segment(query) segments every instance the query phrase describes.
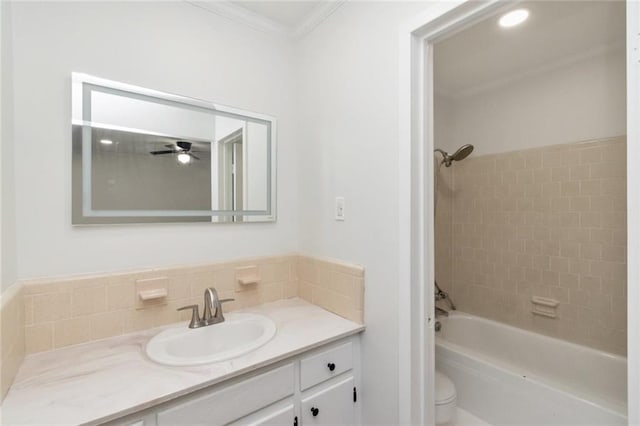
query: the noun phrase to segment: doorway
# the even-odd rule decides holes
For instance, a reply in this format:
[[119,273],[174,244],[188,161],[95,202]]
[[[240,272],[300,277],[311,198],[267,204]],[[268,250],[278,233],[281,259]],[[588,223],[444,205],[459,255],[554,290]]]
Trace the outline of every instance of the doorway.
[[[434,347],[433,284],[434,280],[433,191],[434,164],[431,154],[434,148],[433,119],[434,114],[433,89],[433,44],[454,32],[460,31],[511,4],[488,2],[480,4],[459,3],[442,5],[432,9],[402,29],[401,60],[400,138],[401,142],[400,168],[401,236],[400,258],[401,270],[400,300],[407,308],[400,319],[401,344],[408,350],[400,362],[400,395],[401,421],[407,423],[433,424],[433,391]],[[633,166],[640,157],[637,126],[634,122],[638,109],[638,63],[637,56],[638,12],[637,4],[630,2],[627,6],[627,116],[627,136],[628,188],[634,188],[634,182],[640,182],[640,174]],[[640,339],[631,333],[628,338],[628,401],[638,401],[640,396],[638,355]],[[629,189],[627,206],[628,224],[628,259],[637,259],[639,236],[637,219],[640,211],[640,197]],[[628,324],[639,324],[640,291],[631,284],[628,288]],[[629,261],[627,274],[629,283],[639,282],[640,272],[636,262]],[[629,423],[640,421],[640,413],[637,404],[629,403]]]

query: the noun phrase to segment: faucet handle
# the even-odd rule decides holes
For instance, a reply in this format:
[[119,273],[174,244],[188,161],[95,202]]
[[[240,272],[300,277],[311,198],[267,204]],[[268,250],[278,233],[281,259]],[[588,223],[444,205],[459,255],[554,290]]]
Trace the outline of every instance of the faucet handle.
[[189,305],[178,308],[177,311],[187,310],[188,309],[192,309],[192,316],[191,320],[189,324],[189,328],[197,328],[201,322],[199,314],[199,306],[196,304],[192,305]]
[[235,299],[233,298],[225,298],[227,299],[223,299],[219,300],[219,303],[223,303],[235,301]]

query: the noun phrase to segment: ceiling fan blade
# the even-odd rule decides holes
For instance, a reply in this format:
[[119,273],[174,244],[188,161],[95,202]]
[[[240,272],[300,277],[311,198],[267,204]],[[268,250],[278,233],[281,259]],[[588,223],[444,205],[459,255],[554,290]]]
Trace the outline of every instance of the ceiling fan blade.
[[187,151],[188,151],[191,149],[192,143],[187,141],[183,141],[181,140],[176,142],[176,146],[180,149]]
[[200,160],[200,158],[195,155],[191,152],[186,153],[193,158],[197,160]]
[[155,155],[172,154],[176,152],[172,150],[163,150],[161,151],[151,151],[150,154]]

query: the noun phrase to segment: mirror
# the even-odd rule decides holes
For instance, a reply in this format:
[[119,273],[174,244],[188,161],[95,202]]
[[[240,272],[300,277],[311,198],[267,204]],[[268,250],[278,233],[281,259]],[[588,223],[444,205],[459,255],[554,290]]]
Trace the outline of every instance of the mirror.
[[221,106],[207,102],[106,80],[82,74],[72,73],[72,162],[73,166],[72,221],[73,225],[175,222],[262,222],[275,220],[275,118],[264,115]]

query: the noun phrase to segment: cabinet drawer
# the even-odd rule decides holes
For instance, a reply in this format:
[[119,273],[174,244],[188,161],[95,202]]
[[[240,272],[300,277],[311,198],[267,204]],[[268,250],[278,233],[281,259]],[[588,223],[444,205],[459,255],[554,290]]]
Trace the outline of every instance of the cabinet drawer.
[[301,361],[301,389],[305,390],[315,385],[347,371],[352,369],[353,354],[352,343],[348,343],[332,348],[312,356],[305,358]]
[[244,417],[226,426],[292,426],[295,422],[295,408],[293,399],[289,399],[282,402],[274,404],[274,405],[261,410],[246,417]]
[[355,424],[355,403],[353,399],[354,380],[353,376],[348,375],[342,379],[326,385],[320,386],[321,390],[316,391],[302,399],[301,412],[303,426],[329,426],[346,425],[351,426]]
[[208,424],[226,424],[289,396],[293,394],[294,382],[294,368],[292,363],[271,371],[189,401],[159,412],[157,413],[157,426],[187,424],[191,425]]

